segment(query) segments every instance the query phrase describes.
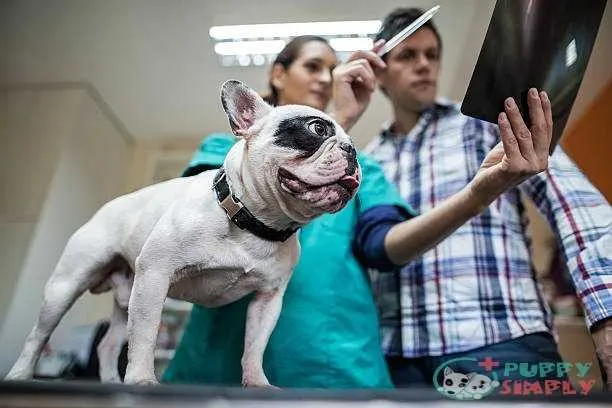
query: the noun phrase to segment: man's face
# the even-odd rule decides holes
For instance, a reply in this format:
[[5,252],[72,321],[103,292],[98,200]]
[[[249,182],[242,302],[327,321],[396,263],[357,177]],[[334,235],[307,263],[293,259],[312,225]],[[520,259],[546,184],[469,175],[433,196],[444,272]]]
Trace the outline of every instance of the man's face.
[[438,41],[432,29],[425,27],[420,29],[388,53],[387,62],[387,69],[378,75],[379,84],[385,91],[393,104],[404,110],[419,112],[432,104],[436,96],[438,75],[440,64],[440,53]]

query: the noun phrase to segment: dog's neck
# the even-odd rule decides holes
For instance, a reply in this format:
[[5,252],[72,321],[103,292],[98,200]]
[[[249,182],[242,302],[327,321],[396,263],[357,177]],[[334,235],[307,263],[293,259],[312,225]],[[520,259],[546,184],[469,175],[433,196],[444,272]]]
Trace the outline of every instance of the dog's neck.
[[230,152],[227,157],[224,166],[228,183],[234,194],[253,215],[260,221],[267,226],[279,231],[291,228],[296,228],[302,225],[291,218],[284,212],[279,203],[276,196],[267,183],[258,181],[258,177],[251,173],[247,160],[246,154],[237,155],[238,149],[245,149],[240,141]]

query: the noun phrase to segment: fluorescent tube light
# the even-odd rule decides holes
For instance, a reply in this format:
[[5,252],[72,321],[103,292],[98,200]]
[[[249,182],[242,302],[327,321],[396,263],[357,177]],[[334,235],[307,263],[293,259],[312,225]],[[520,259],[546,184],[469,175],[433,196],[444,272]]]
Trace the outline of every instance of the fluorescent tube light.
[[365,21],[316,22],[298,23],[262,24],[242,25],[218,26],[211,27],[209,31],[209,36],[216,40],[248,39],[251,38],[284,38],[302,35],[337,36],[344,35],[372,35],[378,32],[381,26],[381,21],[377,20],[367,20]]
[[[234,55],[256,55],[277,54],[285,45],[285,41],[281,40],[266,40],[262,41],[230,41],[217,43],[214,47],[215,53],[223,56]],[[373,48],[373,41],[369,38],[355,38],[333,38],[329,40],[330,44],[335,51],[342,52],[349,52],[359,50],[367,50]]]
[[281,40],[267,40],[263,41],[238,41],[222,42],[215,44],[214,49],[217,54],[222,55],[242,55],[265,54],[275,54],[281,51],[285,45],[285,41]]
[[344,38],[333,38],[329,40],[331,47],[338,52],[352,51],[363,50],[370,50],[373,46],[373,41],[371,38],[363,37],[348,37]]

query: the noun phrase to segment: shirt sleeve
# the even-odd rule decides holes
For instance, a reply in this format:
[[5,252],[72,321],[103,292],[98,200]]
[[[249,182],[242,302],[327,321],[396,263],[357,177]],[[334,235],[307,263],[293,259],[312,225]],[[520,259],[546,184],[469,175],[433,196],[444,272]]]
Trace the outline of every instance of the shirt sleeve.
[[605,198],[589,181],[558,145],[549,161],[549,169],[529,179],[520,185],[519,189],[536,204],[539,211],[547,218],[560,245],[560,249],[566,261],[578,294],[584,304],[588,327],[612,315],[612,208]]
[[413,216],[402,207],[394,205],[378,205],[367,210],[360,216],[357,222],[353,244],[353,250],[356,257],[365,267],[377,269],[382,272],[392,271],[398,267],[392,262],[391,262],[385,250],[384,245],[385,236],[393,226],[406,220]]
[[362,173],[362,181],[357,196],[359,213],[353,243],[353,251],[356,257],[364,266],[377,269],[381,271],[388,271],[397,268],[389,259],[384,247],[384,239],[390,228],[397,224],[417,215],[416,211],[409,206],[401,196],[394,185],[388,182],[380,165],[361,152],[358,157]]

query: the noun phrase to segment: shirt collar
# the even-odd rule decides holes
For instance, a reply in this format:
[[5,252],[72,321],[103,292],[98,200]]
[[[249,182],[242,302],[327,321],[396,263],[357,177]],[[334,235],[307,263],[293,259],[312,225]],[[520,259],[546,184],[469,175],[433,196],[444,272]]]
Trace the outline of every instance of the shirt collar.
[[[432,105],[424,110],[421,115],[433,115],[435,112],[437,117],[443,116],[451,112],[459,111],[459,108],[457,102],[444,98],[437,98]],[[390,120],[383,123],[380,134],[384,138],[393,137],[398,136],[391,130],[394,120]]]

